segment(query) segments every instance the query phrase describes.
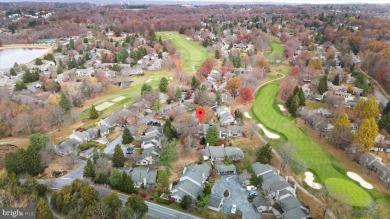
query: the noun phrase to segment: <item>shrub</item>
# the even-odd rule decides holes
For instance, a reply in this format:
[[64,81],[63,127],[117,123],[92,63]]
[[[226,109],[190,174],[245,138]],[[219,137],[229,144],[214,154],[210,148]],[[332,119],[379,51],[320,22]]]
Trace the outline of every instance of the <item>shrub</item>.
[[171,205],[170,201],[159,197],[157,198],[156,199],[157,203],[169,205],[170,203]]

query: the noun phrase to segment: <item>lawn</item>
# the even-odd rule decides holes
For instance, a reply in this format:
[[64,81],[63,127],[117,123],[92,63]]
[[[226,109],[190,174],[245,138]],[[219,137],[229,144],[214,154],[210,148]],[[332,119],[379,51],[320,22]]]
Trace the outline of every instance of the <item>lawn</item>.
[[176,47],[180,53],[180,56],[183,62],[183,67],[185,71],[192,74],[196,72],[202,64],[204,60],[208,57],[212,55],[206,48],[184,35],[181,35],[175,32],[157,32],[158,36],[161,36],[163,40],[172,39],[172,42]]
[[285,47],[276,39],[272,39],[271,45],[271,49],[266,51],[265,54],[268,59],[274,61],[277,59],[282,59],[283,57],[284,49]]
[[370,194],[353,181],[349,180],[346,175],[334,167],[333,158],[326,152],[301,129],[289,117],[285,116],[277,109],[276,102],[276,97],[278,93],[279,86],[279,82],[273,82],[260,88],[257,94],[255,102],[252,107],[252,111],[256,118],[262,123],[271,131],[278,133],[282,133],[284,137],[296,146],[296,151],[300,159],[304,161],[307,167],[311,169],[318,176],[321,183],[326,185],[332,196],[345,203],[361,207],[369,205],[371,198]]

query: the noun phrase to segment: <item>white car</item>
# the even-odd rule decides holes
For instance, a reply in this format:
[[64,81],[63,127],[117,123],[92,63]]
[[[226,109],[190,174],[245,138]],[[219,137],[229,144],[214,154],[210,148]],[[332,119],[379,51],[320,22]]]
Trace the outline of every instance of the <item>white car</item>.
[[251,185],[252,186],[248,186],[246,187],[247,191],[254,191],[258,189],[256,187]]
[[237,208],[236,204],[233,204],[231,209],[231,213],[234,214],[236,213]]

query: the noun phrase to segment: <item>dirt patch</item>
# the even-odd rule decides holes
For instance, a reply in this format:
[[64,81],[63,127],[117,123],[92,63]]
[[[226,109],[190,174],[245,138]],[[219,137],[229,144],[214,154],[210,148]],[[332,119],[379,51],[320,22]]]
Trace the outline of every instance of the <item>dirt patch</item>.
[[4,168],[4,160],[5,154],[10,152],[14,152],[18,150],[18,147],[14,145],[8,144],[4,144],[6,145],[0,145],[0,169]]

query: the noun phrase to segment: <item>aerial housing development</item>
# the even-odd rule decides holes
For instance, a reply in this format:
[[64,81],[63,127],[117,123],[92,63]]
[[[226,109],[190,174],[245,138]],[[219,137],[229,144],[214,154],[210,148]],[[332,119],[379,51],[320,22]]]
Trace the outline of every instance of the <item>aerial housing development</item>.
[[59,0],[55,2],[0,2],[0,150],[0,204],[2,208],[33,209],[37,218],[91,218],[96,219],[129,218],[242,218],[246,219],[265,218],[292,219],[317,218],[389,218],[390,212],[390,95],[390,31],[390,4],[261,4],[194,2],[185,1],[175,4],[156,2],[127,3],[108,1],[103,4]]

